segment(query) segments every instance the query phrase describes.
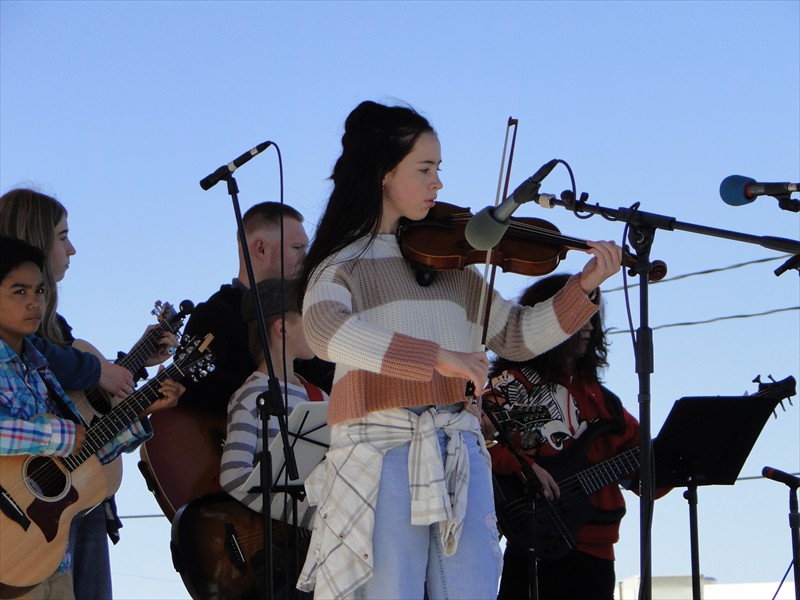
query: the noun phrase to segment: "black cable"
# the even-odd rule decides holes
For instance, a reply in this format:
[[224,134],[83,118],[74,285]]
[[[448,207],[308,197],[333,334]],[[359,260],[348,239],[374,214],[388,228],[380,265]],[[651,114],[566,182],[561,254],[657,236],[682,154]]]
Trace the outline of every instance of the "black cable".
[[[699,325],[712,323],[720,321],[736,319],[752,318],[796,310],[800,310],[800,306],[796,306],[769,310],[758,313],[725,316],[699,321],[691,321],[667,324],[658,326],[653,326],[652,330],[664,329],[668,328]],[[630,333],[630,330],[622,330],[611,328],[605,332],[609,335],[613,335],[626,333]]]

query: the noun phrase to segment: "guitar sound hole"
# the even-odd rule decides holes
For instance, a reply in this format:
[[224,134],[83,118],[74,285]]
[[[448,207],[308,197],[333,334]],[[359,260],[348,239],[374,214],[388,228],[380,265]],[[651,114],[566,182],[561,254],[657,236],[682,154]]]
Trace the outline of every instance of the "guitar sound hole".
[[68,489],[68,476],[61,466],[51,458],[42,456],[33,457],[26,463],[24,475],[26,484],[32,493],[40,498],[51,499],[57,499],[63,496]]

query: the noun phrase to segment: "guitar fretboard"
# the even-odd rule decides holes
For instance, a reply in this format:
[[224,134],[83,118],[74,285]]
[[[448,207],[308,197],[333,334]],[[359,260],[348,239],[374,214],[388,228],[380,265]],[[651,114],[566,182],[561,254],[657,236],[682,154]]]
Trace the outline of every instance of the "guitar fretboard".
[[603,462],[599,463],[580,472],[576,475],[585,494],[588,495],[608,485],[617,481],[626,475],[639,469],[639,447],[631,449]]

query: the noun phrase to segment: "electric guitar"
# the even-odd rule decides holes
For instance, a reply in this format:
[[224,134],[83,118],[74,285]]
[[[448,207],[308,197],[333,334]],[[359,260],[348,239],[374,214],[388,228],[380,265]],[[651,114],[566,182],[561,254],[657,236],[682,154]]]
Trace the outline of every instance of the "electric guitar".
[[[199,497],[182,506],[172,520],[171,543],[173,562],[192,598],[205,600],[216,599],[255,600],[265,597],[263,585],[264,544],[263,515],[248,508],[224,492]],[[303,563],[310,543],[310,532],[272,518],[272,584],[275,597],[281,597],[293,587]],[[298,538],[298,562],[295,570],[291,550],[295,530]]]
[[[637,471],[639,467],[639,447],[633,448],[601,463],[592,465],[586,457],[586,450],[595,439],[616,428],[616,424],[608,421],[602,421],[593,424],[565,450],[552,457],[537,457],[536,463],[549,472],[557,482],[560,492],[560,499],[551,501],[552,506],[573,538],[584,523],[611,523],[619,521],[625,515],[625,508],[610,511],[597,508],[590,503],[588,498],[592,493]],[[524,547],[528,547],[528,507],[523,482],[515,475],[494,474],[496,513],[504,535],[511,541]],[[536,508],[536,558],[555,559],[564,555],[570,550],[556,524],[538,498]]]
[[204,341],[183,339],[184,344],[170,365],[92,424],[86,431],[84,444],[76,454],[63,457],[40,455],[8,455],[0,457],[0,584],[13,587],[27,587],[41,582],[55,571],[63,557],[66,548],[71,521],[76,515],[97,505],[117,489],[107,489],[97,451],[135,421],[141,413],[160,397],[159,389],[166,378],[178,381],[187,377],[200,378],[213,368],[213,357],[208,349],[212,337],[209,333]]
[[[586,450],[596,438],[617,427],[608,420],[594,423],[564,451],[551,457],[537,457],[536,462],[553,476],[559,486],[560,499],[550,502],[573,539],[585,523],[611,523],[619,521],[625,515],[625,509],[613,510],[602,510],[589,503],[589,495],[630,475],[636,476],[639,466],[639,447],[632,448],[616,456],[596,464],[591,464],[586,457]],[[509,540],[527,548],[530,542],[526,535],[529,530],[528,506],[522,481],[515,475],[493,474],[497,517],[504,534]],[[569,546],[540,499],[536,500],[536,538],[535,547],[537,558],[548,559],[560,558],[569,552]],[[759,383],[759,390],[754,395],[772,404],[771,411],[784,400],[794,395],[796,381],[792,376],[781,381],[770,383]]]

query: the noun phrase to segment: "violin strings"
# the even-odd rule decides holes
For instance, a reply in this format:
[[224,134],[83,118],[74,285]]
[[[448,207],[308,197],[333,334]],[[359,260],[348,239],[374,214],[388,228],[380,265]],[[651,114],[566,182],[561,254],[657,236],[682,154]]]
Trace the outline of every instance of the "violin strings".
[[[509,230],[517,232],[539,235],[550,240],[566,244],[581,249],[586,249],[586,242],[580,239],[562,235],[555,231],[533,224],[519,221],[511,220]],[[468,220],[474,216],[469,212],[462,212],[460,213],[454,213],[452,217],[454,221]]]

